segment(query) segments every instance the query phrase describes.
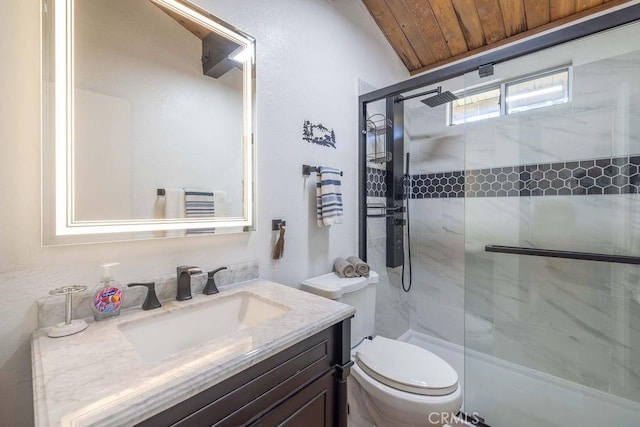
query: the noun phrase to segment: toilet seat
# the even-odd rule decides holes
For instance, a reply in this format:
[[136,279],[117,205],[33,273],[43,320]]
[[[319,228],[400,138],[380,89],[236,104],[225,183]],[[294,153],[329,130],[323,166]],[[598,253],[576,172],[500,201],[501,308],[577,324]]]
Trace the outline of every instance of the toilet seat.
[[377,336],[369,343],[356,351],[356,364],[368,375],[380,382],[394,389],[425,396],[442,396],[450,394],[456,391],[458,387],[458,376],[455,370],[442,359],[430,352],[414,345]]

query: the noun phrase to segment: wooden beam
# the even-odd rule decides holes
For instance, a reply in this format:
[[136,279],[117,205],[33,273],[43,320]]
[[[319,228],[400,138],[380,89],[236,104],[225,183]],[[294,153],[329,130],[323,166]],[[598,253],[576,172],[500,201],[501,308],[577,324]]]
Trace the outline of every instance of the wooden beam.
[[527,30],[527,25],[523,0],[500,0],[500,5],[504,21],[504,25],[507,37],[514,35]]
[[588,9],[594,7],[603,3],[603,0],[576,0],[576,7],[577,11],[582,11],[580,10]]
[[498,0],[476,0],[476,7],[483,30],[487,44],[491,44],[503,39],[506,37],[504,21],[500,5]]
[[436,58],[432,51],[423,31],[418,25],[416,21],[416,17],[408,7],[404,0],[385,0],[395,19],[417,56],[423,66],[436,62]]
[[429,0],[431,8],[438,22],[441,31],[448,45],[450,51],[453,56],[469,51],[466,41],[451,0]]
[[408,8],[414,17],[420,31],[424,34],[431,51],[435,57],[436,61],[441,61],[450,58],[452,54],[445,39],[435,16],[428,1],[424,0],[404,0]]
[[580,11],[566,17],[553,22],[550,22],[542,26],[523,32],[502,40],[492,45],[487,45],[453,57],[449,59],[423,68],[410,71],[411,76],[423,73],[435,68],[485,52],[490,50],[497,49],[504,46],[552,29],[572,22],[606,10],[634,0],[611,0],[598,6]]
[[423,67],[416,54],[386,3],[384,0],[363,0],[363,2],[389,42],[403,62],[409,71]]
[[[549,0],[524,0],[526,20],[528,29],[531,30],[546,24],[550,21]],[[551,0],[556,1],[558,0]]]
[[211,32],[209,29],[192,21],[177,13],[155,2],[150,2],[164,12],[190,32],[197,37],[203,41]]
[[550,2],[550,20],[553,21],[563,18],[572,14],[576,12],[576,0],[555,0]]
[[481,22],[476,9],[474,0],[453,0],[453,6],[465,38],[467,46],[471,49],[476,49],[485,45],[485,40],[484,33]]

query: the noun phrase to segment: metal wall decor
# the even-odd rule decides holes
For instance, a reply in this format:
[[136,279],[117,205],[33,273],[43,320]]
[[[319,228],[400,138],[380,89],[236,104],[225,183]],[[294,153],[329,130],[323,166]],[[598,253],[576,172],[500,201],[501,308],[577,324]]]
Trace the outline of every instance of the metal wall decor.
[[316,124],[312,124],[309,120],[304,120],[303,127],[302,139],[310,143],[316,144],[328,147],[336,148],[336,137],[333,128],[329,130],[329,129],[320,123]]

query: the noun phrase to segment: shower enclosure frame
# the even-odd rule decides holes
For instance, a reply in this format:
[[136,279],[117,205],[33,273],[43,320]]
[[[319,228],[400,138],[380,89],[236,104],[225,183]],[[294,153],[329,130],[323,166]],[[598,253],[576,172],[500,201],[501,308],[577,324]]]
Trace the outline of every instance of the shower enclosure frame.
[[[538,36],[493,50],[441,68],[408,79],[399,83],[361,95],[358,100],[359,106],[359,130],[366,130],[366,104],[372,102],[386,99],[388,117],[395,117],[390,112],[390,106],[397,105],[392,99],[405,92],[431,85],[471,72],[485,65],[501,63],[519,57],[624,25],[640,21],[640,4],[634,4],[629,6]],[[359,255],[363,260],[367,260],[367,229],[366,182],[367,178],[366,133],[359,132],[358,184],[359,198],[358,202],[359,208]],[[404,132],[403,122],[399,122],[397,127],[395,121],[388,132],[401,136]],[[398,174],[392,173],[390,180],[402,179],[402,170],[400,166]]]

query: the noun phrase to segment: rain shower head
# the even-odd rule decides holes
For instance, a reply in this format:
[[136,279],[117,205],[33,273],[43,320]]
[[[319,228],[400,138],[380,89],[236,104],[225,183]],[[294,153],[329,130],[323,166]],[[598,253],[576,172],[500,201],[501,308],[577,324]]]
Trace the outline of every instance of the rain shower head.
[[395,98],[395,102],[398,103],[411,99],[427,95],[436,94],[428,98],[421,100],[421,102],[428,106],[432,108],[458,99],[458,97],[449,91],[442,92],[442,87],[438,86],[437,88],[423,92],[407,96],[400,95]]
[[421,102],[430,107],[433,108],[447,103],[458,99],[458,97],[449,91],[442,92],[440,87],[438,87],[438,91],[436,95],[426,98],[421,100]]

